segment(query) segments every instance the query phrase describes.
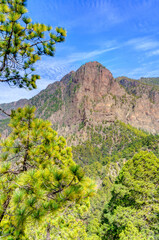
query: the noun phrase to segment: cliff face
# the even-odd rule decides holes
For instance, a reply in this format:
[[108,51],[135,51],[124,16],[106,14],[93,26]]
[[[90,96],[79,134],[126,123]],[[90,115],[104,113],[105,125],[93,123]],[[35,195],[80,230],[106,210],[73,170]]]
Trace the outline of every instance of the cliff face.
[[[153,133],[159,133],[159,91],[152,86],[149,86],[140,82],[127,80],[122,78],[115,80],[110,71],[97,62],[89,62],[82,66],[75,72],[71,72],[64,77],[61,81],[51,84],[44,90],[28,101],[24,99],[21,105],[28,104],[35,105],[37,108],[37,116],[50,120],[59,132],[61,134],[68,135],[76,132],[85,126],[90,124],[97,125],[97,124],[113,122],[116,120],[120,120],[123,122],[128,123],[135,127],[143,129]],[[5,104],[5,110],[7,105],[9,110],[9,105]]]
[[[114,79],[110,71],[97,62],[90,62],[80,67],[76,72],[72,72],[63,78],[57,87],[61,90],[61,99],[62,103],[60,109],[56,112],[52,113],[49,117],[53,124],[58,124],[58,131],[61,133],[65,132],[70,133],[78,130],[79,126],[91,124],[100,124],[104,122],[113,122],[116,120],[120,120],[126,123],[128,123],[135,127],[143,129],[153,133],[159,132],[159,126],[158,122],[159,116],[159,94],[157,90],[152,93],[152,87],[147,86],[140,84],[133,84],[133,86],[136,90],[136,95],[132,92],[130,92]],[[55,88],[53,83],[50,88],[51,89]]]
[[60,85],[62,92],[62,100],[63,104],[60,110],[51,115],[49,119],[55,124],[57,121],[59,125],[65,125],[69,128],[68,131],[77,130],[80,124],[86,125],[90,122],[95,124],[104,120],[110,122],[115,120],[115,114],[113,106],[115,103],[115,99],[113,99],[113,96],[120,97],[125,94],[125,90],[114,80],[112,75],[109,70],[105,68],[97,62],[90,62],[92,63],[87,63],[79,68],[76,72],[72,72],[61,80]]

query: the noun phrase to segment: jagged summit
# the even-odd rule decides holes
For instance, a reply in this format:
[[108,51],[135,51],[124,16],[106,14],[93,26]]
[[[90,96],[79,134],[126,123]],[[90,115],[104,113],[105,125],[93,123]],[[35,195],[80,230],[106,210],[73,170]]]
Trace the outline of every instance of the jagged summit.
[[76,72],[77,79],[78,77],[80,82],[81,81],[86,78],[88,82],[100,82],[102,78],[103,83],[106,82],[107,82],[108,85],[111,80],[111,82],[113,81],[113,77],[111,72],[101,64],[99,62],[95,61],[93,62],[89,62],[81,66]]
[[[72,71],[64,76],[61,80],[64,84],[68,84],[68,83],[71,77],[73,81],[77,82],[82,82],[83,79],[87,77],[91,76],[90,80],[91,81],[95,80],[94,79],[92,76],[101,75],[101,74],[105,75],[106,79],[110,78],[111,79],[113,80],[113,78],[112,74],[108,69],[98,62],[96,61],[92,62],[88,62],[84,64],[79,68],[78,67],[77,71]],[[98,80],[100,80],[99,77]]]
[[75,84],[79,84],[82,89],[83,93],[88,92],[86,93],[90,92],[91,94],[102,95],[106,93],[112,84],[113,82],[115,85],[115,82],[111,72],[101,64],[99,62],[95,61],[94,62],[90,62],[86,63],[79,68],[76,72],[72,71],[68,74],[62,78],[61,82],[67,87],[70,83]]
[[79,69],[82,68],[88,68],[101,67],[107,69],[109,71],[107,68],[97,61],[92,61],[88,62],[84,63],[86,64],[81,65]]

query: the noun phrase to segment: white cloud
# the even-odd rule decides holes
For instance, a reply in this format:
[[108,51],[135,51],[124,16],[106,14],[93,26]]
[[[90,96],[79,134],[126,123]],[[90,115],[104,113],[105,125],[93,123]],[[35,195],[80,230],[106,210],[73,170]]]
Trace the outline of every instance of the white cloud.
[[129,73],[128,71],[127,75],[128,77],[135,78],[138,76],[143,76],[144,73],[145,75],[145,67],[140,67],[132,69]]
[[145,38],[135,38],[130,40],[126,42],[126,45],[132,46],[135,50],[140,50],[145,51],[153,49],[159,46],[159,41],[157,41],[147,37],[143,37]]
[[159,55],[159,49],[157,49],[153,51],[147,53],[148,56],[154,56]]
[[41,78],[41,79],[37,81],[37,89],[29,91],[29,90],[24,89],[20,89],[16,87],[12,88],[7,84],[1,84],[0,93],[0,103],[7,103],[19,100],[20,99],[25,99],[23,98],[29,99],[37,94],[42,90],[44,89],[50,84],[61,79],[62,77],[70,71],[72,70],[70,65],[70,68],[66,66],[60,66],[62,67],[57,66],[55,67],[50,64],[46,62],[39,62],[39,67],[38,65],[37,72],[40,74]]
[[16,101],[22,98],[26,98],[28,99],[32,97],[38,93],[43,89],[44,89],[50,84],[56,81],[59,81],[62,77],[68,73],[73,70],[75,70],[79,67],[80,67],[82,61],[87,60],[89,60],[110,51],[117,49],[117,47],[111,47],[109,48],[99,49],[88,52],[75,52],[65,58],[53,58],[50,60],[45,60],[39,61],[36,65],[36,72],[41,75],[41,79],[37,81],[37,89],[31,91],[23,89],[14,88],[10,88],[7,84],[3,85],[3,88],[1,84],[0,93],[0,103],[6,103],[14,101]]
[[30,91],[25,89],[13,88],[11,87],[7,84],[2,84],[0,90],[0,103],[7,103],[19,100],[20,99],[22,99],[27,98],[27,99],[32,97],[33,93],[34,95],[36,94],[40,91],[38,90],[34,90]]
[[[56,19],[60,20],[61,27],[65,25],[66,29],[70,29],[82,27],[82,31],[84,29],[88,32],[102,32],[108,28],[114,25],[118,24],[122,22],[124,18],[124,15],[120,13],[118,5],[116,4],[111,0],[73,0],[75,1],[69,0],[66,1],[62,0],[63,1],[57,0],[53,0],[55,1],[49,1],[47,5],[47,11],[45,8],[45,12],[49,12],[54,10],[55,14],[52,19]],[[58,12],[58,14],[60,10],[60,15],[55,13]],[[55,12],[54,7],[55,5],[56,11],[57,12]]]
[[155,68],[153,69],[149,68],[149,67],[148,63],[147,66],[143,66],[143,67],[136,68],[127,73],[127,76],[133,78],[148,77],[158,77],[159,75],[159,71],[158,67],[156,70]]
[[103,54],[107,52],[112,51],[118,48],[119,47],[112,47],[108,48],[99,50],[96,50],[88,52],[78,52],[74,53],[68,57],[67,62],[70,63],[76,62],[84,60],[90,59]]

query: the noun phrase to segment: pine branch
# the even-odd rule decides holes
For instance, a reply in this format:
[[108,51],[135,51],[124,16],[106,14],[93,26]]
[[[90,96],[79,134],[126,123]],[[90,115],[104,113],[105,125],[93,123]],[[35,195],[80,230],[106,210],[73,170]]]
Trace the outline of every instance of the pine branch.
[[0,109],[1,113],[2,112],[9,117],[12,115],[6,112],[1,108]]
[[29,149],[30,137],[30,131],[31,125],[30,127],[31,123],[31,120],[29,115],[28,124],[28,132],[27,141],[26,150],[24,158],[23,167],[23,171],[27,171],[27,167],[28,153]]

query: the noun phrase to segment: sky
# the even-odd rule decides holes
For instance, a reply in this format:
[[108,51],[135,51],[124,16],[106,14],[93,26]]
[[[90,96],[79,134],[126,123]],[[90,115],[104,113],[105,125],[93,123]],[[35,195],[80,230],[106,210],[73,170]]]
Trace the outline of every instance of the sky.
[[143,77],[159,77],[159,0],[46,0],[28,0],[27,5],[29,15],[34,22],[44,23],[53,26],[53,30],[57,26],[64,27],[67,31],[66,42],[57,44],[56,49],[55,57],[44,57],[36,65],[37,73],[41,74],[41,79],[37,83],[37,89],[31,91],[23,89],[11,88],[6,84],[2,84],[0,90],[0,103],[4,103],[16,101],[22,98],[30,98],[55,81],[59,80],[66,74],[72,70],[76,70],[83,64],[90,61],[98,61],[111,71],[114,77],[125,76],[136,79]]

